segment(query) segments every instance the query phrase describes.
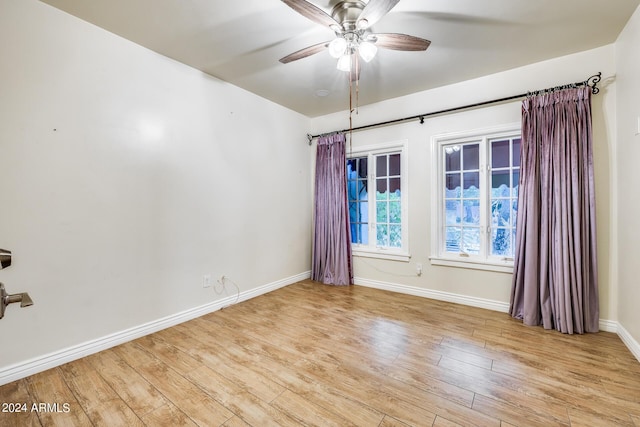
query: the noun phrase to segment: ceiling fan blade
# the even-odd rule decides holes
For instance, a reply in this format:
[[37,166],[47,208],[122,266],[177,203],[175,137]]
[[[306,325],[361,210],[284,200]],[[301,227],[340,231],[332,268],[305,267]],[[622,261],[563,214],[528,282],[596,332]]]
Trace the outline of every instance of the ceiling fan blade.
[[360,14],[357,24],[358,28],[368,28],[373,25],[393,8],[400,0],[370,0]]
[[318,44],[312,45],[295,52],[280,59],[279,61],[284,64],[304,58],[313,55],[322,51],[327,48],[330,42],[323,42]]
[[287,5],[299,13],[312,21],[330,28],[335,31],[342,28],[341,24],[328,14],[313,4],[305,0],[281,0]]
[[366,39],[372,42],[377,46],[381,48],[404,51],[424,51],[430,46],[431,42],[428,40],[413,36],[404,34],[384,33],[377,34],[373,34]]

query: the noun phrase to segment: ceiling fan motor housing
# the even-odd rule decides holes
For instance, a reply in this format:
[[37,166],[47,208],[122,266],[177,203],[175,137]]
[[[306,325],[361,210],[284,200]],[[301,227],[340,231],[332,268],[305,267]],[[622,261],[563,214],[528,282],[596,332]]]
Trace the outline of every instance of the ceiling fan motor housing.
[[357,20],[365,6],[365,3],[359,0],[353,0],[349,1],[342,1],[336,4],[332,9],[331,16],[338,22],[342,24],[344,32],[352,32],[357,30]]

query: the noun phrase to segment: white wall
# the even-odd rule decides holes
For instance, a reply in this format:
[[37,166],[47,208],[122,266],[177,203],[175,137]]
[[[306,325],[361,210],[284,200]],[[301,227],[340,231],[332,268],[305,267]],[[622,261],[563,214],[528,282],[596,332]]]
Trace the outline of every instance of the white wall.
[[[640,45],[640,8],[638,8],[619,37],[616,43],[616,62],[618,91],[617,104],[617,189],[617,222],[619,238],[618,254],[619,260],[618,268],[619,288],[619,320],[621,325],[634,339],[637,347],[640,342],[640,311],[638,307],[640,300],[640,286],[638,262],[640,239],[640,228],[638,216],[640,209],[640,193],[637,187],[640,182],[640,79],[640,53],[638,49]],[[636,355],[640,360],[640,345],[636,350]]]
[[28,291],[36,304],[26,309],[11,304],[0,324],[0,378],[3,369],[219,300],[226,296],[202,287],[202,277],[227,275],[244,291],[308,273],[310,256],[310,149],[306,142],[310,119],[143,48],[35,0],[0,0],[0,240],[0,247],[14,251],[13,266],[0,272],[0,279],[11,293]]
[[[433,294],[447,298],[454,294],[482,306],[504,308],[509,303],[512,274],[431,265],[428,258],[431,253],[430,243],[431,199],[431,157],[430,140],[433,135],[477,129],[521,121],[521,102],[517,101],[428,119],[421,126],[418,121],[353,133],[353,146],[368,145],[403,139],[409,140],[409,193],[410,263],[357,257],[354,262],[355,276],[361,283],[427,295]],[[601,70],[604,78],[615,76],[613,45],[552,60],[465,82],[403,97],[360,108],[354,119],[355,126],[425,113],[513,95],[566,83],[582,81]],[[593,98],[593,119],[599,252],[599,276],[601,311],[601,319],[616,319],[616,288],[612,277],[616,261],[613,257],[611,197],[612,175],[611,152],[615,134],[615,80],[608,79],[600,85],[601,93]],[[313,119],[313,134],[348,128],[348,111]],[[416,275],[416,262],[424,265],[422,277]]]

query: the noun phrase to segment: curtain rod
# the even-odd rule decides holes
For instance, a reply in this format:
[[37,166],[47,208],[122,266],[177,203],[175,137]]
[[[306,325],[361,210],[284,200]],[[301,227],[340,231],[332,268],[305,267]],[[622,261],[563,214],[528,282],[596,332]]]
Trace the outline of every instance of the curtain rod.
[[487,101],[426,113],[387,121],[370,124],[343,130],[324,133],[315,135],[307,134],[309,145],[311,145],[313,139],[324,136],[336,133],[342,133],[356,131],[383,126],[400,123],[411,120],[420,119],[420,124],[424,124],[424,118],[426,117],[474,108],[492,104],[504,102],[541,94],[548,93],[559,90],[583,86],[587,86],[591,87],[592,94],[600,93],[597,85],[601,80],[601,71],[596,74],[591,76],[587,80],[535,91]]

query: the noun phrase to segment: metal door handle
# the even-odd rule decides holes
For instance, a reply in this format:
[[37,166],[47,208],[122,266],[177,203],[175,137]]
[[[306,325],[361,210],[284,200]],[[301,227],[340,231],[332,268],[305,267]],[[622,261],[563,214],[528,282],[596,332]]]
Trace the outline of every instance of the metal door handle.
[[8,294],[5,289],[4,284],[0,283],[0,319],[4,318],[4,314],[7,305],[20,302],[20,307],[25,307],[33,305],[33,301],[28,294],[28,293]]

